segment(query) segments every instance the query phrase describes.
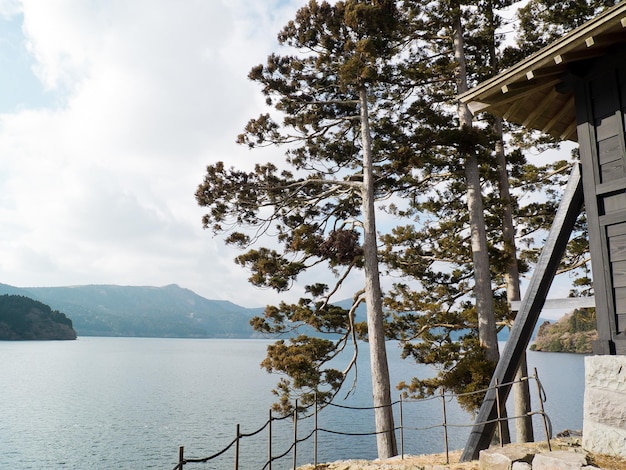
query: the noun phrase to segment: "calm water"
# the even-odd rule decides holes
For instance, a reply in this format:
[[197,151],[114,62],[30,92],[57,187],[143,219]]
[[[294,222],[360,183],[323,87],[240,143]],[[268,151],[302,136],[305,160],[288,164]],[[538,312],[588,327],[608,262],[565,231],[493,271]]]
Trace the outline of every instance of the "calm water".
[[[257,431],[267,420],[274,397],[270,392],[277,379],[259,368],[268,340],[203,340],[82,337],[72,342],[0,342],[0,413],[0,468],[38,469],[102,469],[173,468],[177,462],[179,445],[184,445],[186,457],[206,457],[222,449],[234,439],[238,422],[242,433]],[[529,366],[537,368],[548,398],[545,405],[556,432],[566,429],[582,429],[583,373],[583,356],[564,354],[529,352]],[[348,458],[376,458],[375,438],[346,436],[320,433],[318,461],[329,461]],[[371,411],[347,411],[337,407],[320,411],[318,427],[345,432],[368,432],[374,430]],[[426,402],[403,404],[404,427],[421,428],[442,422],[440,399]],[[405,453],[443,452],[442,430],[437,428],[426,431],[405,430]],[[241,441],[241,469],[261,469],[267,458],[267,429],[257,435]],[[389,347],[392,382],[434,373],[428,369],[400,360],[397,347],[392,343]],[[367,361],[360,363],[357,392],[343,403],[352,406],[367,406],[371,404]],[[293,435],[292,422],[273,421],[273,456],[286,450]],[[213,469],[233,468],[233,453],[229,451],[221,459],[209,464],[187,464],[184,469]],[[452,403],[447,403],[448,422],[468,424],[473,420]],[[451,428],[450,448],[463,448],[470,428]],[[313,439],[298,446],[298,464],[313,461]],[[299,423],[299,436],[305,436],[312,428],[312,418]],[[291,456],[273,464],[274,469],[291,468]],[[544,439],[540,421],[535,419],[536,439]],[[362,358],[367,358],[366,345],[362,345]]]

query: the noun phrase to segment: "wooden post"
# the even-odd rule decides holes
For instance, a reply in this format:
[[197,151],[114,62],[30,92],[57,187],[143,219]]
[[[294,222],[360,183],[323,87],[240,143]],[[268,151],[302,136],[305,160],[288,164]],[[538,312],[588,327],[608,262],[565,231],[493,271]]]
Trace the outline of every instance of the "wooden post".
[[447,416],[445,400],[445,389],[441,388],[442,407],[443,419],[444,441],[445,450],[446,456],[446,464],[449,464],[449,445],[448,441],[447,422]]

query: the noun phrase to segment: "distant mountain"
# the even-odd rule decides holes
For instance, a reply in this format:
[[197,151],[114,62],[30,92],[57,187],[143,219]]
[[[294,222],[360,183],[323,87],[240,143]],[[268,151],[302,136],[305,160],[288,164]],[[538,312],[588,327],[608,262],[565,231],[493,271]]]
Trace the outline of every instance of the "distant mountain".
[[[20,295],[37,300],[66,315],[72,320],[74,328],[79,336],[175,337],[190,338],[243,338],[258,337],[249,324],[251,318],[263,313],[264,308],[246,308],[227,301],[209,300],[175,284],[162,287],[103,285],[88,285],[64,287],[36,287],[20,288],[0,283],[0,294]],[[357,310],[356,321],[366,321],[366,308],[362,303]],[[507,340],[509,331],[505,327],[498,336],[499,341]],[[348,309],[353,301],[346,299],[335,304]]]
[[145,287],[106,285],[90,285],[66,287],[40,287],[18,288],[0,283],[0,294],[18,294],[38,300],[65,314],[72,319],[74,327],[79,336],[119,336],[146,337],[247,338],[255,335],[249,323],[251,318],[262,313],[264,308],[248,309],[227,301],[209,300],[177,285],[170,285],[162,287]]
[[75,340],[77,336],[75,331],[72,327],[72,321],[62,313],[52,310],[49,306],[35,300],[19,295],[0,295],[0,340]]

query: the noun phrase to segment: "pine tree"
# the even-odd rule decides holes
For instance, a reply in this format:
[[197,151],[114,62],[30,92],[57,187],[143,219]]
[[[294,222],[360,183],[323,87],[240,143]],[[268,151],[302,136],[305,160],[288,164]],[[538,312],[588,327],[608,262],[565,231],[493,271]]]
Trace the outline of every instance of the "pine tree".
[[[429,61],[417,54],[407,61],[407,76],[412,77],[421,89],[421,97],[415,100],[412,109],[416,139],[424,138],[425,144],[417,149],[423,156],[420,160],[424,178],[436,181],[431,188],[415,195],[408,208],[400,210],[393,207],[394,213],[415,216],[416,225],[399,228],[383,238],[386,248],[384,253],[390,267],[413,281],[414,285],[399,283],[388,293],[387,306],[397,312],[390,327],[390,334],[403,342],[405,355],[414,357],[417,361],[443,365],[457,371],[454,378],[423,381],[414,379],[411,385],[403,384],[409,392],[431,393],[440,386],[448,386],[456,391],[465,391],[488,380],[498,358],[495,316],[487,238],[485,227],[479,166],[487,154],[490,137],[473,127],[471,113],[462,106],[455,110],[454,97],[468,87],[468,70],[463,27],[463,8],[458,2],[405,2],[408,17],[414,23],[414,50],[427,50],[430,55]],[[466,406],[473,408],[477,404],[467,402]]]
[[[535,237],[550,226],[567,163],[559,162],[539,168],[528,163],[521,149],[504,153],[497,121],[473,122],[466,110],[456,108],[455,96],[467,86],[493,75],[494,24],[493,9],[507,3],[404,2],[347,0],[331,4],[310,1],[282,31],[278,40],[292,51],[291,55],[270,55],[266,64],[253,68],[250,78],[262,85],[270,111],[249,122],[238,142],[251,147],[284,146],[286,165],[258,164],[249,173],[220,164],[211,165],[197,193],[198,202],[209,209],[202,223],[217,233],[231,232],[225,241],[246,250],[235,261],[251,271],[251,283],[284,293],[306,273],[324,266],[336,276],[334,285],[321,282],[308,285],[298,303],[269,306],[253,323],[255,330],[272,334],[295,332],[296,337],[271,344],[262,366],[285,375],[276,388],[280,410],[289,410],[296,396],[302,406],[332,400],[346,381],[357,354],[359,335],[371,341],[374,403],[380,411],[391,401],[382,330],[384,315],[391,315],[385,326],[387,337],[401,340],[404,356],[440,368],[438,377],[400,384],[407,393],[427,396],[442,387],[460,394],[482,389],[489,383],[497,355],[496,327],[503,328],[514,320],[507,302],[515,298],[515,279],[530,269],[538,254]],[[332,305],[347,277],[364,270],[366,281],[348,310]],[[380,236],[381,250],[377,249],[374,201],[387,201],[385,209],[399,224]],[[379,433],[379,457],[396,453],[392,433]],[[572,245],[570,267],[585,263],[584,236]],[[384,293],[386,312],[382,312],[379,269],[399,280]],[[355,307],[367,301],[368,324],[355,323]],[[471,410],[479,408],[481,394],[463,395],[461,404]],[[378,432],[394,428],[391,415],[376,415]],[[257,248],[263,234],[276,233],[274,248]],[[546,200],[523,203],[520,193],[543,193]],[[351,348],[352,356],[339,369],[337,359]],[[508,48],[503,59],[510,60],[521,53]],[[533,140],[532,145],[539,146],[551,140]],[[527,144],[519,132],[516,142]]]
[[[238,142],[250,146],[285,146],[286,164],[280,168],[273,164],[257,165],[252,173],[228,168],[222,163],[210,165],[196,195],[199,204],[209,209],[202,223],[218,234],[231,230],[226,242],[248,250],[235,261],[251,271],[250,283],[282,292],[290,288],[304,272],[325,266],[337,277],[334,286],[320,282],[306,286],[304,296],[295,304],[282,303],[267,307],[263,316],[252,320],[255,330],[268,333],[282,333],[309,328],[288,341],[282,339],[269,346],[263,365],[268,371],[286,374],[275,389],[280,401],[277,408],[288,411],[295,396],[303,406],[331,400],[343,385],[358,353],[357,335],[363,335],[369,343],[379,458],[396,455],[390,384],[386,356],[374,210],[375,199],[407,192],[406,174],[398,163],[406,153],[407,137],[402,127],[404,107],[396,68],[402,25],[393,1],[342,1],[332,4],[311,0],[279,34],[279,42],[293,51],[290,55],[271,54],[266,64],[255,67],[248,77],[262,85],[267,104],[275,109],[250,121]],[[362,292],[356,292],[351,309],[340,308],[331,303],[349,275],[363,269],[365,280]],[[279,248],[256,248],[255,243],[267,232],[275,233]],[[341,371],[333,361],[352,344],[353,357]],[[363,301],[367,307],[367,325],[355,324],[355,309]],[[339,340],[324,335],[339,334]]]
[[531,0],[518,11],[519,26],[518,31],[518,38],[516,45],[518,60],[550,44],[568,32],[596,16],[603,10],[616,4],[619,0],[563,0],[559,1],[547,0]]
[[[404,2],[410,6],[407,15],[414,24],[416,49],[428,52],[430,58],[425,61],[423,55],[408,56],[406,74],[422,89],[421,98],[415,100],[411,109],[415,138],[427,142],[414,148],[422,154],[420,170],[426,178],[437,182],[429,190],[417,191],[407,208],[390,207],[395,214],[414,217],[415,224],[396,228],[381,239],[385,242],[384,257],[390,270],[404,279],[387,292],[386,304],[395,314],[389,328],[390,335],[402,341],[404,356],[411,356],[418,362],[437,365],[441,372],[437,377],[425,380],[414,379],[402,385],[407,392],[422,396],[431,394],[441,387],[460,393],[485,388],[489,383],[497,355],[495,323],[501,328],[513,321],[504,288],[506,278],[520,277],[510,270],[515,267],[522,273],[528,270],[535,256],[532,234],[549,226],[555,203],[553,199],[520,207],[516,198],[506,194],[504,183],[511,183],[515,191],[545,191],[551,184],[558,188],[560,172],[548,177],[554,166],[538,168],[528,164],[520,151],[511,152],[505,164],[510,167],[509,176],[503,166],[503,148],[497,148],[502,138],[493,120],[474,125],[464,109],[455,112],[456,96],[466,85],[457,79],[464,74],[467,81],[476,83],[494,74],[495,27],[498,19],[492,17],[494,8],[504,5],[486,1],[463,5],[440,2]],[[503,234],[502,220],[507,210],[515,222],[522,249],[517,260],[509,224],[507,238]],[[479,394],[462,397],[462,404],[473,411],[483,399]],[[472,198],[478,204],[482,196],[485,207],[476,211],[486,220],[470,219]],[[481,244],[475,245],[472,237],[481,230],[485,230]],[[477,256],[488,256],[488,262],[476,263]],[[479,265],[491,271],[486,274],[477,274]],[[496,344],[494,348],[485,348],[486,333],[491,344]]]
[[[491,127],[495,140],[494,145],[494,152],[497,169],[497,188],[501,209],[502,238],[501,249],[503,260],[503,274],[505,285],[507,304],[521,300],[521,290],[516,241],[515,236],[516,232],[513,218],[514,202],[510,189],[509,176],[504,136],[504,129],[503,120],[499,117],[494,117]],[[516,442],[532,442],[534,438],[531,414],[531,406],[529,384],[524,378],[528,376],[526,354],[524,353],[515,377],[513,401],[514,416],[519,417],[514,422],[516,430]],[[488,76],[496,75],[500,70],[497,33],[498,28],[502,26],[502,20],[494,12],[494,8],[504,6],[491,0],[486,0],[483,10],[484,16],[484,42],[488,51],[488,59],[484,72]]]

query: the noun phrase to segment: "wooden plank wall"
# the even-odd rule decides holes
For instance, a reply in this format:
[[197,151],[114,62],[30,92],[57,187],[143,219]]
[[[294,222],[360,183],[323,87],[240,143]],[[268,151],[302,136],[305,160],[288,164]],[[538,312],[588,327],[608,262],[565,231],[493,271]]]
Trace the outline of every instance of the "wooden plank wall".
[[625,130],[626,94],[626,48],[622,46],[607,56],[577,67],[579,71],[584,70],[584,77],[578,78],[576,99],[581,160],[583,164],[583,178],[590,237],[590,247],[597,307],[599,339],[593,351],[600,354],[626,354],[626,153]]

